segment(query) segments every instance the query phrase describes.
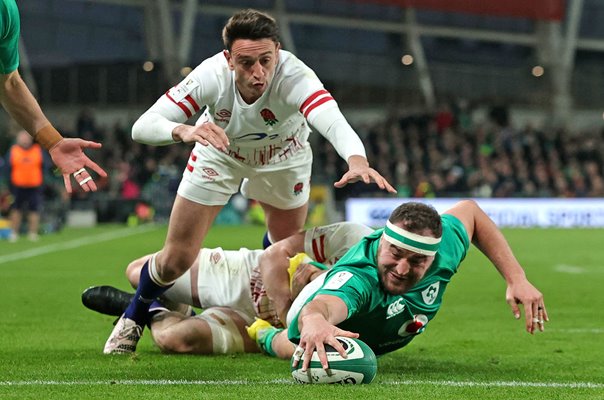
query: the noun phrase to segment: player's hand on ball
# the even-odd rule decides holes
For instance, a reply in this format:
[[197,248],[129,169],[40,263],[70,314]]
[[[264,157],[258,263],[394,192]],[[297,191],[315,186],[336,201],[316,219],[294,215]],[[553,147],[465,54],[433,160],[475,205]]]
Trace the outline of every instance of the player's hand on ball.
[[[375,377],[377,372],[377,362],[375,354],[371,348],[365,343],[359,339],[344,337],[340,336],[335,338],[345,350],[346,357],[342,357],[333,347],[326,345],[326,353],[330,363],[328,370],[324,369],[319,362],[317,352],[313,353],[309,367],[303,371],[302,366],[291,366],[292,377],[296,383],[309,384],[364,384],[371,383]],[[299,345],[292,359],[292,361],[299,360],[301,356],[306,361],[303,349]]]
[[[302,371],[306,371],[309,366],[313,352],[316,351],[323,370],[329,368],[325,347],[325,343],[334,348],[343,358],[347,357],[345,350],[341,344],[336,338],[336,336],[355,338],[359,337],[358,333],[343,330],[331,324],[322,318],[307,318],[304,322],[303,329],[300,336],[300,342],[298,348],[303,349],[303,361]],[[294,358],[292,366],[296,367],[300,360],[301,354]]]

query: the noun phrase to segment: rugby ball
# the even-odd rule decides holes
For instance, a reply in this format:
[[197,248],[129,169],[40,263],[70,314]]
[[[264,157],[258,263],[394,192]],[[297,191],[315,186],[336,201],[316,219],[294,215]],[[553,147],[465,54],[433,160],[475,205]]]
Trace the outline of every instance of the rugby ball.
[[348,357],[344,359],[331,345],[325,345],[329,369],[323,370],[316,351],[312,355],[309,367],[305,372],[301,370],[305,356],[303,356],[296,367],[292,367],[292,376],[295,382],[306,384],[364,384],[372,382],[376,375],[377,371],[377,361],[374,352],[362,340],[344,337],[335,337],[344,348]]

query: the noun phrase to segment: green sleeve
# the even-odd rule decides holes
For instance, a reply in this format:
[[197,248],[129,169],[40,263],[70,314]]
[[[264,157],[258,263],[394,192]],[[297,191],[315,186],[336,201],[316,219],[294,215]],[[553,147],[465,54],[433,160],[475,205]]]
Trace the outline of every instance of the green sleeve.
[[[330,295],[338,297],[346,304],[348,311],[347,319],[356,313],[368,303],[372,292],[377,284],[367,277],[364,271],[355,268],[349,269],[345,267],[334,267],[328,274],[322,287],[306,301],[306,304],[311,301],[318,295]],[[288,335],[290,340],[296,343],[299,341],[300,335],[298,324],[299,312],[292,321],[288,329]]]
[[0,74],[8,74],[16,70],[19,65],[19,49],[20,21],[18,9],[15,0],[0,0]]

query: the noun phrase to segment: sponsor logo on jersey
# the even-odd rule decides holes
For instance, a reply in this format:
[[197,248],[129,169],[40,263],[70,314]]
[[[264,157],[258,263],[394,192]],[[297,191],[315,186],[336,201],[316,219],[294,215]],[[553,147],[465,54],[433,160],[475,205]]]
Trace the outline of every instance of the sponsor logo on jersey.
[[294,195],[296,195],[296,196],[302,193],[304,186],[305,185],[301,182],[299,182],[294,185],[293,190]]
[[401,297],[399,299],[389,305],[387,309],[387,315],[386,319],[389,319],[399,314],[404,311],[405,307],[404,301]]
[[232,114],[231,111],[230,111],[226,109],[222,109],[215,113],[215,121],[224,122],[229,122]]
[[426,304],[429,305],[433,304],[437,297],[439,290],[440,282],[436,282],[428,287],[428,288],[421,292],[422,296],[423,299]]
[[234,140],[241,141],[255,141],[267,139],[267,140],[271,140],[275,139],[279,137],[279,134],[271,134],[263,133],[259,132],[261,133],[250,133],[235,137]]
[[337,273],[331,277],[329,281],[324,285],[323,289],[335,290],[340,288],[353,276],[351,272],[346,271],[342,271]]
[[425,329],[425,327],[429,320],[427,316],[422,314],[414,315],[414,318],[405,322],[399,329],[398,334],[399,336],[404,337],[418,334],[422,333]]
[[274,114],[270,109],[266,108],[265,108],[259,112],[264,121],[266,126],[272,126],[279,122]]

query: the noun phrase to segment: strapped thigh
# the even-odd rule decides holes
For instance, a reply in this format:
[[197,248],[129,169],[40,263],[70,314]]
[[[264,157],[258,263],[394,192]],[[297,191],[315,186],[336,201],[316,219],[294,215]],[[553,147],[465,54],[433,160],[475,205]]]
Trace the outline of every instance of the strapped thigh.
[[253,322],[252,318],[236,310],[221,308],[210,308],[195,317],[202,319],[208,323],[212,334],[212,345],[214,354],[228,354],[245,352],[243,333],[245,334],[245,325],[251,325]]

